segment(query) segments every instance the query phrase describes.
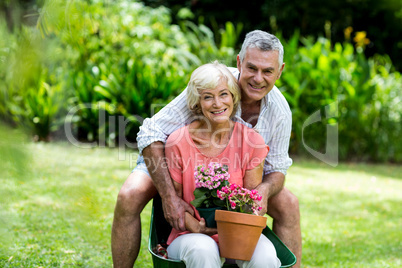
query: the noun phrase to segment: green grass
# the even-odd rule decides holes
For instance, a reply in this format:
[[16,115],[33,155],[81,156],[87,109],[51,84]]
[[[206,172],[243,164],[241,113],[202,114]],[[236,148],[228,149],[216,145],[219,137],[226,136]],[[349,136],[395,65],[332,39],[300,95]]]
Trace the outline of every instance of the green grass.
[[287,178],[287,187],[299,197],[301,213],[303,244],[303,257],[304,267],[401,267],[401,241],[402,233],[400,204],[402,200],[401,192],[402,188],[402,167],[394,165],[342,164],[335,168],[316,162],[306,162],[295,160],[295,164],[289,171]]
[[[114,207],[117,194],[122,184],[135,164],[136,153],[132,151],[121,152],[119,161],[119,150],[102,148],[82,149],[66,144],[26,143],[22,147],[13,145],[11,149],[0,142],[0,159],[9,159],[0,164],[0,181],[2,186],[0,190],[0,267],[111,267],[110,234]],[[303,267],[400,267],[402,247],[401,213],[402,167],[390,165],[342,164],[335,168],[318,162],[296,159],[289,171],[286,184],[299,198],[302,216],[303,248]],[[150,210],[149,204],[142,215],[143,223],[143,234],[142,247],[136,267],[152,267],[151,257],[147,250],[147,244]]]

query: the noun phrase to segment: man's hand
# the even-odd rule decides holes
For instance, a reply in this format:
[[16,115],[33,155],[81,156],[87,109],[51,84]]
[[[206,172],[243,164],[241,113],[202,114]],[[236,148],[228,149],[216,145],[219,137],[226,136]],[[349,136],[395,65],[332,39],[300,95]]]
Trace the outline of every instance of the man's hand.
[[281,191],[283,189],[284,185],[285,177],[283,173],[279,172],[274,172],[268,174],[264,176],[262,183],[260,184],[256,187],[255,188],[262,197],[261,201],[258,201],[259,206],[263,207],[262,208],[258,213],[258,215],[262,216],[266,214],[268,210],[268,202],[269,198],[275,195]]
[[190,213],[192,215],[194,215],[194,212],[191,206],[188,204],[181,198],[174,194],[169,198],[162,199],[162,205],[164,213],[165,218],[169,223],[172,227],[180,231],[186,231],[185,220],[185,213],[186,211]]
[[269,190],[268,187],[270,186],[265,183],[261,183],[255,188],[262,197],[263,198],[259,201],[257,201],[257,204],[262,208],[258,213],[259,216],[263,216],[267,213],[268,209],[268,198]]

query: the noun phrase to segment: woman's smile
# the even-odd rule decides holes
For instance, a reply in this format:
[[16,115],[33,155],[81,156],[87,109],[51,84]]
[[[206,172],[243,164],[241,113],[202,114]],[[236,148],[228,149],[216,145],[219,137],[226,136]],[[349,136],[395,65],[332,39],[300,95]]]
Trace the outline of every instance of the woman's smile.
[[216,115],[220,115],[227,111],[227,109],[223,109],[223,110],[210,112]]

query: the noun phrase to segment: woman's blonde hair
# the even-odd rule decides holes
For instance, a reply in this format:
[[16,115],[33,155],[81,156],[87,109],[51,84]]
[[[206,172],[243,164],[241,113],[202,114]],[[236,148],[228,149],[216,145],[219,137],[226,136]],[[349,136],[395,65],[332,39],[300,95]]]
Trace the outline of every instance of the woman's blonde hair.
[[239,87],[236,79],[233,75],[225,65],[218,62],[219,61],[214,61],[214,62],[202,65],[195,70],[193,72],[187,87],[187,104],[189,108],[194,114],[198,115],[202,114],[200,103],[201,98],[200,97],[203,90],[216,88],[222,81],[226,82],[228,89],[232,95],[233,99],[233,111],[230,117],[233,117],[236,112],[241,96]]

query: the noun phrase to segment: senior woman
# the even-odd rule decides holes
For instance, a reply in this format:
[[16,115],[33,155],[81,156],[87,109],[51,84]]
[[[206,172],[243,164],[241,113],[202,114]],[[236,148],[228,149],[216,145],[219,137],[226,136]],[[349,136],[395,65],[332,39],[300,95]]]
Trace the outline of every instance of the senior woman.
[[[252,129],[232,120],[236,112],[240,99],[240,90],[236,80],[226,66],[215,61],[201,66],[192,73],[187,89],[187,104],[194,114],[194,120],[188,125],[177,130],[170,135],[165,146],[165,153],[168,166],[177,194],[190,204],[194,197],[193,192],[195,188],[194,171],[195,167],[202,164],[207,165],[211,162],[216,162],[227,165],[230,176],[229,181],[249,189],[253,189],[261,182],[264,162],[268,149],[262,137]],[[173,229],[167,241],[169,258],[181,260],[190,268],[221,267],[226,260],[219,257],[219,251],[216,228],[206,228],[204,219],[201,219],[194,206],[194,217],[187,212],[185,220],[187,231],[183,232]],[[250,261],[235,261],[239,267],[279,267],[280,263],[273,245],[265,236],[261,235],[253,255]]]

